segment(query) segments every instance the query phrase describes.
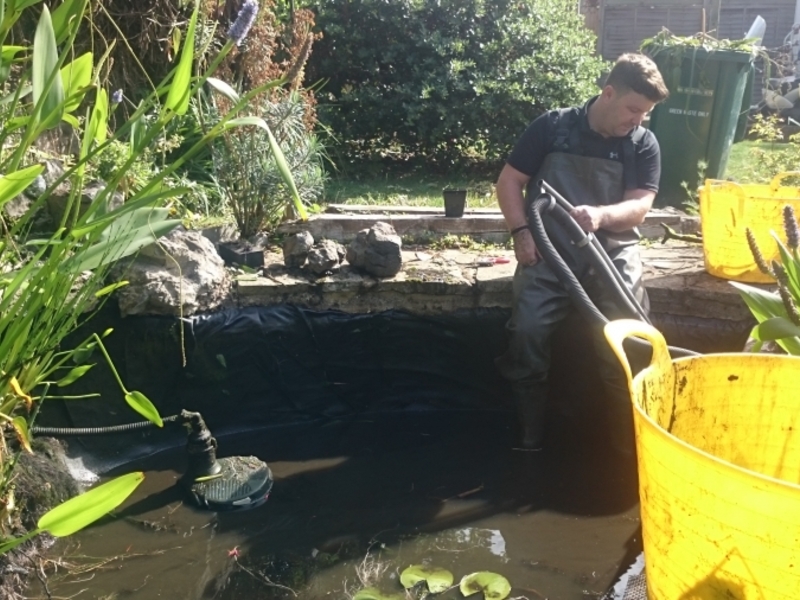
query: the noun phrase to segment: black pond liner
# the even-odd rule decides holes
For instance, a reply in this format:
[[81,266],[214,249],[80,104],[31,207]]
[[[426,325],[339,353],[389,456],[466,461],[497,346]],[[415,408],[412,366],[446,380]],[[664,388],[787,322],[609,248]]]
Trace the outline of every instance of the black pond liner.
[[[485,413],[513,427],[514,416],[508,397],[508,384],[498,375],[493,362],[506,348],[505,324],[510,314],[506,309],[477,309],[424,317],[397,310],[366,314],[314,310],[288,305],[234,309],[187,318],[181,335],[178,319],[162,317],[121,317],[110,304],[72,337],[77,341],[91,331],[115,330],[106,343],[127,388],[145,393],[165,417],[187,409],[201,413],[215,437],[246,431],[309,427],[318,432],[319,443],[350,420],[393,415],[404,419],[427,418],[434,414]],[[575,313],[565,322],[554,343],[551,403],[554,410],[580,418],[593,419],[602,404],[593,348],[582,320]],[[100,392],[102,399],[48,401],[37,424],[43,426],[99,427],[140,420],[126,404],[109,369],[98,352],[92,359],[96,366],[87,375],[63,391],[71,395]],[[102,473],[185,441],[185,435],[179,427],[107,436],[86,437],[69,440],[70,453],[82,455],[88,467]],[[752,323],[652,316],[654,324],[663,330],[670,344],[701,352],[741,350]]]

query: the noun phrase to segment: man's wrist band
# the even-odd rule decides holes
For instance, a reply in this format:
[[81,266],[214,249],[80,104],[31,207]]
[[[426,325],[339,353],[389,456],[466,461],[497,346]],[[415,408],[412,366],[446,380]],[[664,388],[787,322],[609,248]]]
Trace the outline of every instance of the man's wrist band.
[[515,228],[511,230],[510,234],[512,237],[516,235],[518,233],[529,229],[529,226],[526,224]]

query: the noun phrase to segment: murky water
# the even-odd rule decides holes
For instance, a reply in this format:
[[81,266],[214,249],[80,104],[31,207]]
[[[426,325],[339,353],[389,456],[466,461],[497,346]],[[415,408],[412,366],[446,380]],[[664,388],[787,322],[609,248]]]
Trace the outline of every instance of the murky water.
[[[493,571],[504,575],[512,585],[512,596],[564,600],[600,597],[631,562],[637,551],[638,510],[634,464],[614,454],[593,419],[550,418],[547,450],[537,453],[512,450],[513,437],[508,415],[493,413],[418,414],[311,425],[219,438],[220,455],[253,454],[268,462],[276,479],[269,502],[248,512],[212,514],[188,507],[175,483],[182,471],[184,452],[180,449],[161,454],[133,467],[146,470],[148,476],[134,497],[111,518],[56,546],[50,555],[48,588],[53,597],[88,599],[284,599],[349,598],[362,587],[373,586],[392,594],[402,590],[397,573],[410,564],[424,563],[450,570],[457,580],[473,571]],[[48,597],[40,582],[33,582],[28,597]],[[457,588],[443,594],[442,598],[461,598]]]

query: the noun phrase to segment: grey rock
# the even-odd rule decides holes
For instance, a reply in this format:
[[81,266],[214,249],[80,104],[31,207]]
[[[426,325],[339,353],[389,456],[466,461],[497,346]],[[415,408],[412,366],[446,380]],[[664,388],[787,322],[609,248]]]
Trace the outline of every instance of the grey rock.
[[360,231],[348,247],[346,255],[347,261],[353,266],[377,277],[392,277],[398,273],[402,265],[402,241],[390,224],[383,222],[378,222],[368,229]]
[[40,196],[45,192],[47,187],[47,183],[44,177],[40,173],[34,180],[25,190],[23,193],[29,198],[36,199]]
[[309,253],[314,244],[313,236],[308,231],[303,231],[288,236],[284,242],[283,246],[284,264],[290,268],[298,268],[305,264]]
[[308,255],[307,260],[308,262],[307,267],[313,274],[320,275],[339,267],[341,262],[341,258],[345,252],[343,246],[332,240],[323,240],[312,247]]
[[[97,180],[89,183],[85,186],[80,197],[80,202],[79,215],[83,215],[86,211],[96,200],[98,195],[105,191],[106,187],[105,182]],[[54,222],[60,223],[69,200],[69,192],[65,196],[57,192],[64,186],[59,186],[47,199],[47,205],[50,215]],[[117,191],[107,197],[105,212],[109,212],[117,208],[123,204],[124,200],[123,195]]]
[[213,243],[197,231],[188,231],[179,227],[149,246],[142,249],[134,259],[122,262],[113,268],[112,276],[126,280],[130,283],[116,292],[121,315],[157,315],[186,316],[215,309],[222,305],[229,293],[231,285],[230,277]]
[[256,234],[249,240],[251,247],[255,250],[264,250],[268,247],[269,241],[269,236],[265,233],[261,232]]

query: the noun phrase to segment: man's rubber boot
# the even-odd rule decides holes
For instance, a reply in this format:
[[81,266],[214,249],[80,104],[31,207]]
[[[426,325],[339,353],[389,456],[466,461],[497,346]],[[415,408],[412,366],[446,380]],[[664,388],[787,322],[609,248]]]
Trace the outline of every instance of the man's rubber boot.
[[541,450],[544,434],[544,424],[547,401],[547,392],[548,388],[546,383],[518,383],[512,383],[512,396],[517,408],[520,430],[520,444],[522,448],[529,450]]

